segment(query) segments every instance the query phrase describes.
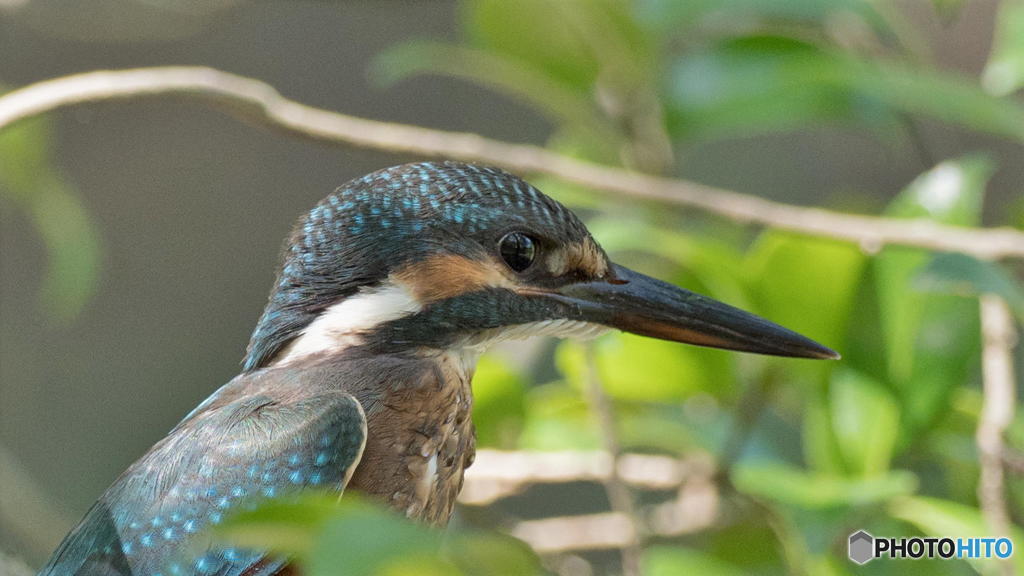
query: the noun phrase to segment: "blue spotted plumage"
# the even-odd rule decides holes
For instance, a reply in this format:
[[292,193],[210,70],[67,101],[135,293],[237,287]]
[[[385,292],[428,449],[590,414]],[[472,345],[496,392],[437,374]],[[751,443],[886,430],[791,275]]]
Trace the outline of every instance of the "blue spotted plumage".
[[58,576],[98,574],[124,576],[162,574],[184,574],[230,576],[253,573],[255,567],[268,570],[282,563],[281,559],[265,561],[263,552],[212,546],[196,541],[197,536],[235,510],[256,506],[263,498],[284,496],[314,485],[341,490],[365,442],[365,421],[359,404],[351,395],[328,391],[290,402],[267,395],[243,395],[248,380],[243,377],[223,387],[205,407],[185,419],[166,438],[124,473],[91,509],[82,523],[62,544],[41,574]]

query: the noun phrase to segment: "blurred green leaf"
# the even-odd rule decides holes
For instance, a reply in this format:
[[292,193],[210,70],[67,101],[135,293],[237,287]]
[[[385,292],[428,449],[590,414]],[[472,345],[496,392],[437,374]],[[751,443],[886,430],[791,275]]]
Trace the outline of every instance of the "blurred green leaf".
[[895,497],[913,493],[917,486],[917,480],[913,474],[903,471],[894,471],[884,475],[858,479],[804,471],[781,463],[741,464],[736,465],[732,478],[733,483],[739,491],[758,498],[804,509],[819,509],[853,507],[881,503]]
[[587,226],[614,260],[620,253],[627,253],[635,260],[636,252],[656,255],[675,264],[694,276],[708,290],[707,295],[726,301],[735,306],[746,307],[750,305],[743,278],[744,263],[742,254],[734,247],[715,237],[703,237],[666,228],[653,222],[649,214],[639,214],[633,219],[618,213],[615,218],[608,217],[591,219]]
[[520,440],[520,448],[539,450],[577,450],[598,449],[602,447],[601,436],[582,396],[563,382],[559,382],[533,387],[527,393],[526,416]]
[[808,124],[850,122],[889,131],[902,127],[904,115],[923,116],[1024,142],[1024,107],[1011,100],[993,97],[965,78],[890,62],[868,61],[829,51],[812,44],[781,36],[749,36],[730,40],[683,56],[674,64],[668,77],[667,104],[671,114],[670,123],[678,135],[694,137],[748,136],[756,132],[791,130]]
[[[905,433],[908,438],[936,417],[953,387],[963,383],[977,357],[977,306],[962,299],[944,294],[924,293],[913,290],[913,280],[931,258],[925,250],[891,247],[883,250],[874,260],[876,287],[889,369],[889,380],[897,388],[904,409]],[[991,162],[982,157],[969,157],[961,160],[944,162],[916,179],[891,204],[885,214],[899,218],[926,218],[948,224],[965,226],[978,224],[986,182],[994,170]]]
[[[757,242],[748,254],[745,269],[760,312],[774,321],[833,347],[841,347],[852,312],[852,307],[866,259],[858,248],[850,244],[768,230],[761,234]],[[813,368],[830,369],[832,363],[814,363]]]
[[51,151],[52,129],[50,121],[45,117],[37,117],[22,121],[4,129],[0,134],[0,184],[6,194],[22,202],[28,202],[27,197],[40,187],[45,177],[51,170]]
[[604,127],[587,92],[550,76],[524,62],[517,61],[509,56],[466,47],[435,42],[419,41],[399,45],[377,56],[373,69],[375,79],[387,85],[417,74],[429,73],[446,75],[472,81],[518,98],[530,104],[553,119],[607,138],[615,136]]
[[862,104],[874,113],[885,113],[884,109],[856,98],[844,84],[851,81],[852,71],[842,70],[842,63],[811,44],[779,36],[735,38],[680,57],[672,66],[668,76],[667,101],[669,120],[675,134],[690,137],[729,137],[769,131],[788,130],[811,123],[834,121],[854,117]]
[[450,564],[439,556],[441,535],[382,508],[363,506],[346,506],[343,513],[333,515],[324,525],[309,556],[308,573],[312,576],[364,576],[392,574],[448,574],[452,572]]
[[[759,238],[748,254],[743,268],[759,312],[776,322],[841,350],[852,313],[852,307],[866,259],[858,248],[848,244],[794,235],[776,231],[765,231]],[[833,423],[824,389],[810,391],[804,413],[803,438],[805,455],[811,467],[824,472],[839,473],[847,469]],[[797,364],[786,360],[769,360],[771,364],[786,372],[788,381],[795,382],[801,374],[805,381],[822,384],[836,364],[823,362]]]
[[511,56],[570,84],[590,91],[604,73],[636,79],[649,73],[652,63],[648,36],[633,17],[631,3],[615,0],[520,0],[516,2],[497,0],[480,0],[463,4],[464,27],[470,44],[500,54]]
[[924,269],[917,276],[914,281],[915,288],[923,291],[940,292],[965,296],[975,296],[986,293],[996,294],[1005,300],[1017,316],[1024,322],[1024,290],[1011,274],[998,264],[979,260],[966,254],[945,253],[934,256]]
[[966,78],[950,74],[933,72],[909,66],[888,63],[879,65],[874,69],[867,67],[861,70],[863,84],[866,94],[886,102],[904,114],[930,117],[949,124],[1024,142],[1024,106],[1011,99],[992,97]]
[[629,3],[618,0],[525,0],[520,2],[486,0],[463,3],[463,27],[468,39],[461,45],[426,42],[407,43],[392,49],[378,58],[374,74],[383,81],[392,81],[418,73],[430,72],[461,78],[495,89],[534,106],[557,123],[549,145],[561,152],[611,164],[623,163],[658,170],[671,163],[671,148],[663,133],[663,115],[654,80],[658,67],[649,35],[637,25]]
[[638,3],[638,17],[650,27],[660,31],[681,31],[691,27],[701,26],[712,29],[715,25],[726,26],[731,23],[744,23],[749,27],[776,24],[782,27],[795,24],[824,25],[828,19],[841,14],[857,16],[866,22],[883,30],[887,29],[886,22],[874,9],[869,2],[858,0],[691,0],[684,2],[676,0],[644,0]]
[[540,573],[536,558],[526,545],[509,537],[488,533],[468,533],[452,529],[446,534],[409,520],[377,504],[365,501],[350,493],[339,500],[336,495],[318,493],[287,500],[272,500],[262,503],[258,508],[233,515],[213,530],[214,538],[237,547],[267,550],[290,557],[304,568],[303,573],[313,576],[378,576],[419,575],[514,576]]
[[782,550],[776,540],[770,518],[762,514],[753,513],[753,510],[747,509],[743,511],[744,522],[740,523],[719,524],[705,531],[701,539],[692,544],[699,545],[701,550],[742,569],[747,574],[770,574],[783,568]]
[[803,409],[802,441],[804,455],[809,467],[817,472],[837,475],[846,473],[846,467],[835,428],[832,422],[831,400],[828,395],[827,391],[816,391],[807,399]]
[[466,574],[472,576],[515,576],[540,574],[540,568],[536,557],[527,544],[512,537],[495,533],[472,533],[460,531],[445,541],[444,551],[447,557]]
[[213,531],[215,537],[232,545],[247,548],[261,548],[276,553],[292,555],[303,560],[307,559],[315,541],[316,533],[336,511],[338,499],[323,495],[309,496],[299,501],[268,501],[254,511],[244,511],[229,517]]
[[[922,497],[909,497],[895,500],[888,507],[889,514],[916,526],[928,536],[941,537],[983,538],[993,536],[982,515],[981,511],[976,508],[936,498]],[[970,559],[971,564],[980,572],[986,574],[1001,574],[995,559]],[[1024,542],[1024,531],[1014,525],[1009,536],[1014,543]],[[1024,555],[1014,554],[1011,558],[1016,572],[1024,571]]]
[[[511,56],[528,63],[550,75],[578,88],[589,89],[595,81],[599,70],[599,63],[596,55],[586,39],[570,26],[556,0],[523,0],[512,2],[497,0],[482,0],[463,3],[462,16],[469,43],[497,54]],[[587,11],[598,9],[589,7],[587,2],[572,2],[580,8]],[[607,2],[592,3],[601,6]]]
[[492,354],[486,354],[478,361],[472,383],[474,399],[472,416],[476,430],[478,445],[486,447],[513,448],[521,428],[525,412],[525,385],[521,376],[503,359]]
[[982,85],[989,93],[999,96],[1009,95],[1024,86],[1024,0],[1003,0],[1000,4],[997,18],[995,35],[991,54],[982,75]]
[[97,287],[100,255],[99,233],[80,197],[53,169],[50,154],[52,135],[49,121],[43,117],[19,123],[0,132],[0,198],[7,197],[31,218],[46,247],[48,258],[47,271],[39,294],[44,310],[61,320],[69,320],[77,315],[93,295]]
[[703,576],[740,576],[748,573],[747,572],[716,557],[703,551],[680,547],[660,546],[652,546],[644,551],[643,564],[643,575],[648,576],[675,576],[687,574],[699,574]]
[[979,224],[986,186],[995,169],[993,162],[984,155],[971,155],[960,159],[943,162],[918,177],[893,200],[885,212],[886,216],[897,218],[926,218],[942,223],[960,226],[975,226]]
[[865,477],[877,476],[887,472],[899,432],[900,416],[898,404],[885,387],[863,374],[847,369],[836,372],[830,385],[831,421],[839,449],[849,471]]
[[[597,371],[606,391],[614,398],[625,400],[656,402],[680,400],[697,391],[704,391],[715,394],[728,394],[735,384],[730,363],[722,355],[719,362],[709,361],[692,348],[670,342],[623,333],[615,332],[600,337],[592,344],[595,348]],[[557,365],[568,381],[578,390],[586,390],[587,369],[583,345],[567,339],[559,344],[556,355]]]

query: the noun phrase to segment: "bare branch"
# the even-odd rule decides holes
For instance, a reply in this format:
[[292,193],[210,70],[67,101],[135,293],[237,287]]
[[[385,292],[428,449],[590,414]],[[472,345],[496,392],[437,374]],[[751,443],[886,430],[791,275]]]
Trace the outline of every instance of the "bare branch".
[[[463,505],[486,506],[497,500],[517,494],[531,485],[579,482],[605,482],[610,477],[613,464],[613,457],[606,451],[515,452],[481,449],[477,453],[473,466],[466,471],[465,483],[459,499]],[[634,454],[622,454],[615,466],[622,481],[633,487],[649,490],[675,490],[693,477],[709,477],[714,473],[710,457],[698,455],[681,460],[665,456]]]
[[[523,521],[512,526],[509,532],[528,543],[540,554],[549,555],[581,550],[622,549],[633,546],[641,535],[672,537],[705,529],[717,520],[720,500],[719,489],[715,482],[715,468],[709,455],[703,455],[683,460],[668,457],[625,453],[617,459],[616,472],[624,484],[648,490],[676,490],[676,496],[667,502],[629,513],[618,511],[607,513]],[[584,482],[607,482],[612,473],[614,459],[608,451],[578,452],[507,452],[485,449],[479,451],[473,466],[467,470],[460,501],[464,505],[483,506],[537,484]]]
[[709,476],[685,484],[680,490],[677,498],[651,508],[634,517],[620,512],[613,512],[522,521],[513,526],[510,531],[512,535],[528,543],[538,554],[547,555],[572,551],[624,549],[634,545],[639,535],[637,530],[642,528],[645,534],[669,538],[700,531],[712,526],[718,517],[719,503],[719,491]]
[[1024,258],[1024,233],[1009,228],[975,229],[942,225],[923,220],[902,220],[844,214],[821,209],[793,206],[687,181],[650,176],[572,159],[534,146],[511,144],[467,133],[458,133],[363,119],[311,107],[283,98],[273,87],[260,81],[203,67],[163,67],[85,73],[39,82],[0,97],[0,130],[20,120],[63,107],[91,102],[174,95],[216,102],[254,122],[307,138],[323,141],[428,157],[442,157],[499,165],[515,171],[545,173],[592,189],[698,209],[730,219],[810,235],[854,242],[871,251],[893,244],[969,254],[982,259]]
[[[980,299],[983,345],[983,382],[984,396],[982,412],[976,433],[976,443],[978,448],[981,468],[978,489],[979,504],[989,528],[996,537],[1009,537],[1011,524],[1006,499],[1006,489],[1003,462],[1005,453],[1004,434],[1013,421],[1015,404],[1015,387],[1013,369],[1013,351],[1016,341],[1013,317],[1005,301],[995,294],[983,294]],[[1012,576],[1015,572],[1012,562],[1000,562],[1002,574]]]

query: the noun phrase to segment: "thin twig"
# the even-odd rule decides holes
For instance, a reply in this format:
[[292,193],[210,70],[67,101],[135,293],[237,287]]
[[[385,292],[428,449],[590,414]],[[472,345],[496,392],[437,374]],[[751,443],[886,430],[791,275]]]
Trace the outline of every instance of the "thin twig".
[[[640,576],[642,551],[641,546],[642,534],[637,525],[636,507],[632,493],[618,472],[617,466],[612,466],[610,473],[603,482],[612,511],[619,514],[630,523],[633,536],[624,543],[620,551],[622,563],[623,576]],[[617,424],[612,403],[605,391],[598,372],[596,356],[591,342],[583,343],[586,367],[585,376],[588,399],[591,411],[596,418],[604,449],[611,455],[614,464],[622,454],[621,442],[618,437]]]
[[983,259],[1024,258],[1024,233],[1009,228],[979,229],[942,225],[924,220],[903,220],[845,214],[821,209],[793,206],[687,181],[651,176],[580,161],[534,146],[513,144],[484,138],[475,134],[448,132],[354,117],[312,107],[283,98],[272,86],[260,81],[204,67],[164,67],[83,73],[35,83],[0,97],[0,130],[17,121],[63,107],[92,102],[174,95],[216,102],[254,122],[303,137],[322,141],[429,157],[442,157],[493,164],[521,172],[541,172],[593,189],[698,209],[743,223],[757,224],[804,234],[854,242],[871,252],[887,245],[901,245],[968,254]]
[[[1004,434],[1013,421],[1015,402],[1015,387],[1013,369],[1013,351],[1016,341],[1013,317],[1005,301],[995,294],[982,294],[980,301],[982,334],[983,340],[983,406],[976,433],[976,443],[979,451],[980,467],[978,494],[980,507],[989,529],[997,537],[1009,537],[1011,523],[1007,506],[1003,459],[1005,453]],[[1012,576],[1015,572],[1012,562],[1002,560],[1000,565],[1003,576]]]

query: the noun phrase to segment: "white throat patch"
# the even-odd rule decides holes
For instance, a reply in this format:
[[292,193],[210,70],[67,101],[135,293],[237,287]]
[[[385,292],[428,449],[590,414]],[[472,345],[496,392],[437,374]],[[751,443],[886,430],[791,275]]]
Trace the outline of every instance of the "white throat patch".
[[403,284],[389,280],[379,286],[361,290],[355,294],[329,307],[302,331],[301,335],[283,349],[272,365],[278,366],[291,363],[301,358],[319,353],[336,351],[362,343],[363,334],[384,323],[399,319],[420,312],[423,306]]
[[[381,285],[365,289],[327,308],[279,353],[272,366],[282,366],[312,355],[335,352],[362,344],[364,334],[383,324],[421,312],[424,307],[405,283],[389,279]],[[485,331],[470,336],[453,346],[463,361],[471,368],[477,357],[491,345],[501,341],[523,339],[535,336],[571,337],[589,339],[608,331],[607,327],[586,322],[564,319],[555,319],[506,326]]]

